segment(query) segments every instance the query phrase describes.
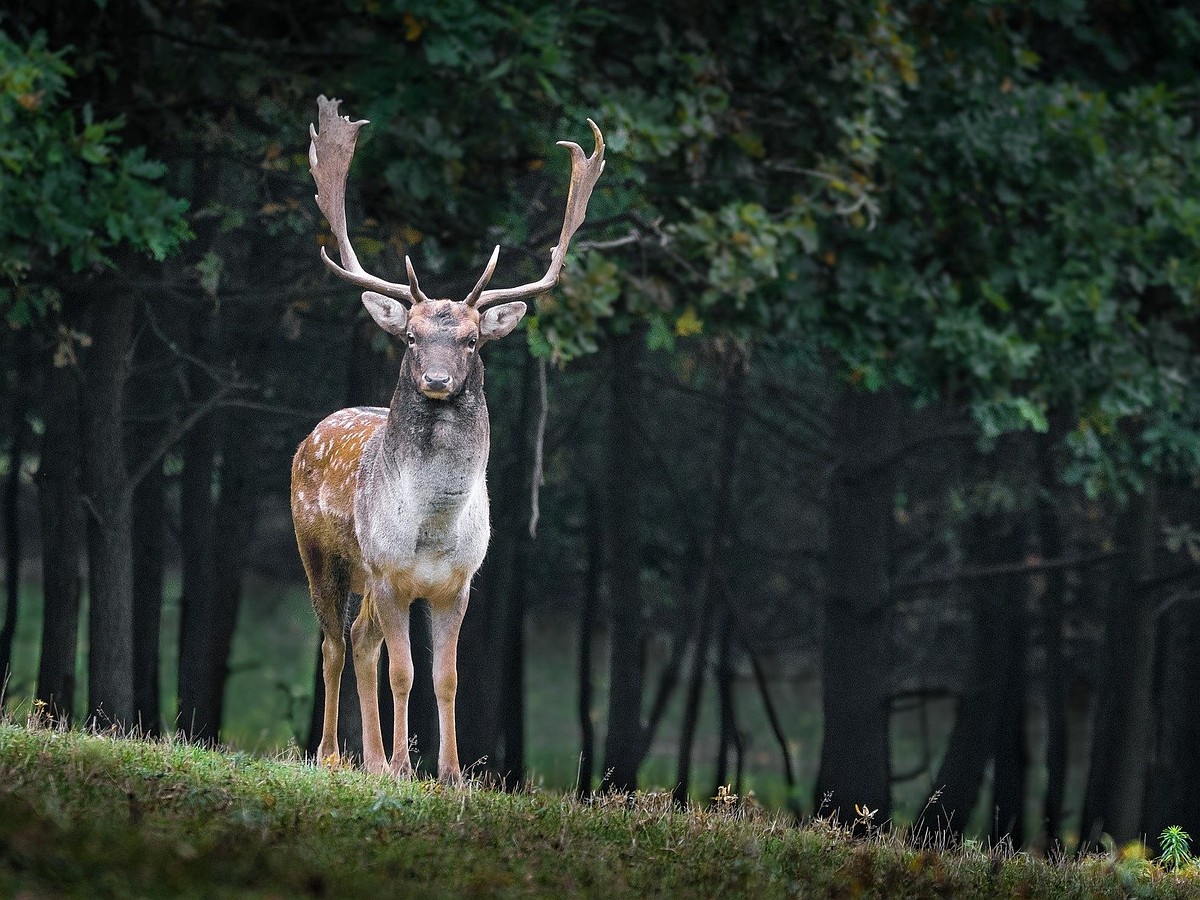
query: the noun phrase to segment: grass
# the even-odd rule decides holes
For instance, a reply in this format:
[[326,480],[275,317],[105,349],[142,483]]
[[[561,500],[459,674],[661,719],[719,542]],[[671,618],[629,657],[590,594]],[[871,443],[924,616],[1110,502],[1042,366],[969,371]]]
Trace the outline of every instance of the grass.
[[1174,875],[1142,861],[1136,867],[1098,856],[1078,863],[1049,863],[1021,854],[967,848],[950,851],[911,848],[895,835],[852,840],[845,832],[820,821],[798,828],[765,813],[737,806],[675,812],[664,795],[640,795],[631,803],[613,797],[588,805],[545,790],[506,795],[474,786],[454,790],[429,782],[401,783],[351,770],[325,771],[288,759],[215,752],[177,742],[151,742],[0,723],[0,896],[370,896],[643,896],[866,897],[1194,897],[1200,895],[1194,874]]

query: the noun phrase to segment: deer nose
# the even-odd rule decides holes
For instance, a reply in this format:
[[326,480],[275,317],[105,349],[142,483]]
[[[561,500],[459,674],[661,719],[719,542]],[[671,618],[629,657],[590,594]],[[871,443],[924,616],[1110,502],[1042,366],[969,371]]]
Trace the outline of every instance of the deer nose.
[[433,371],[424,373],[423,378],[424,387],[428,390],[439,391],[448,389],[450,384],[450,376],[447,372],[441,371]]

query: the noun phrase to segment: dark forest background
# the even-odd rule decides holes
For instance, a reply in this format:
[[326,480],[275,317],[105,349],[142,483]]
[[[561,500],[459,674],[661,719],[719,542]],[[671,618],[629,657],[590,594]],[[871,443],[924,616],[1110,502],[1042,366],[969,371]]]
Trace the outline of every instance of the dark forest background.
[[[371,271],[398,280],[411,253],[427,293],[463,297],[495,243],[503,246],[495,287],[531,280],[542,272],[561,223],[568,160],[554,140],[588,142],[587,116],[606,132],[609,159],[558,290],[539,299],[517,336],[487,349],[494,538],[459,645],[461,757],[516,785],[540,747],[547,694],[578,710],[578,730],[557,750],[578,789],[660,787],[703,800],[725,785],[744,795],[755,749],[794,810],[857,818],[856,805],[954,835],[971,830],[1046,849],[1156,834],[1171,823],[1200,834],[1200,522],[1200,401],[1192,388],[1200,368],[1200,18],[1188,3],[1055,0],[704,3],[268,2],[11,2],[0,14],[0,218],[4,607],[0,653],[12,710],[216,740],[245,707],[277,715],[231,683],[234,642],[303,661],[304,678],[280,687],[299,744],[308,742],[316,641],[270,604],[301,581],[286,505],[290,454],[319,418],[342,405],[387,403],[402,353],[365,316],[354,290],[327,275],[316,254],[329,233],[313,202],[306,136],[318,93],[344,98],[343,113],[367,119],[348,202],[356,246]],[[347,668],[342,723],[353,748],[356,698]],[[432,690],[412,711],[419,742],[429,731]],[[814,758],[816,779],[797,774],[797,753]]]

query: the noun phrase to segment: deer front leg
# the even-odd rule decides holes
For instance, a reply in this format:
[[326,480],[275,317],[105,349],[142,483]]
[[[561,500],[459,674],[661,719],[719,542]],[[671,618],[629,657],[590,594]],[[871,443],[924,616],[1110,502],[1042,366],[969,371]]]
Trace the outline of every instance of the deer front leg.
[[388,648],[390,684],[393,696],[394,720],[393,752],[390,769],[393,775],[399,778],[411,778],[413,774],[409,751],[408,722],[408,702],[413,680],[413,666],[409,635],[409,617],[411,600],[406,599],[402,602],[392,599],[376,604],[376,616]]
[[462,779],[457,748],[455,720],[455,702],[457,686],[457,645],[461,626],[469,598],[469,581],[454,604],[449,606],[432,609],[433,681],[438,706],[440,739],[439,744],[438,777],[443,782],[458,784]]
[[384,634],[373,616],[371,596],[369,592],[364,597],[360,611],[351,629],[352,649],[361,715],[363,748],[363,767],[368,773],[381,774],[387,770],[387,758],[383,747],[379,714],[378,669],[380,647]]

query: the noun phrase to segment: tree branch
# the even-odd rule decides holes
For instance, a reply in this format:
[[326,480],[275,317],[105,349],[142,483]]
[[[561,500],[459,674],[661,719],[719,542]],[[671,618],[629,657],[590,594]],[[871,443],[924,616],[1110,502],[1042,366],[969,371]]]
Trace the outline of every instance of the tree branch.
[[231,386],[223,385],[170,430],[163,437],[155,447],[130,475],[125,486],[126,492],[131,495],[140,483],[162,459],[166,454],[196,423],[219,407],[227,396],[235,389]]

